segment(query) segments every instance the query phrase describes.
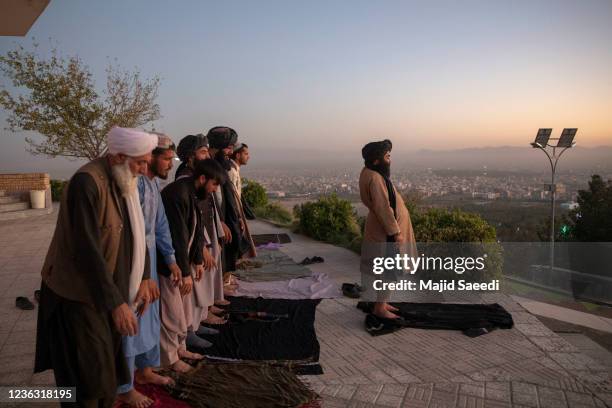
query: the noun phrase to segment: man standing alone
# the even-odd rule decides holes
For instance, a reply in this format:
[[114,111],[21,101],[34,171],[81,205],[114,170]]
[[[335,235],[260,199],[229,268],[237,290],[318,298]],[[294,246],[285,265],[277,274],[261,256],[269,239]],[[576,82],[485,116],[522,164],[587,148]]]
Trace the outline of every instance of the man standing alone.
[[[390,140],[367,143],[361,151],[365,166],[360,173],[359,184],[361,200],[369,210],[365,225],[362,248],[362,268],[366,266],[365,274],[372,273],[370,260],[373,248],[384,248],[387,243],[395,243],[402,247],[414,248],[415,239],[409,213],[402,198],[393,185],[390,179],[391,152],[392,144]],[[398,310],[387,303],[389,294],[379,292],[377,301],[374,306],[373,314],[382,318],[395,319],[399,317],[394,312]],[[378,253],[374,256],[386,256],[386,253]]]

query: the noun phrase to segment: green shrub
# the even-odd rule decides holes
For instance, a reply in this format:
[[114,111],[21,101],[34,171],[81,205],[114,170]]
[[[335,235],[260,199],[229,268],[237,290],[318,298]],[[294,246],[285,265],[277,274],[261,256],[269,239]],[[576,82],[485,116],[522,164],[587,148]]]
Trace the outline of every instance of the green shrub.
[[423,212],[415,212],[411,213],[413,226],[417,242],[496,242],[496,233],[495,228],[477,214],[463,211],[457,209],[453,210],[437,209],[433,208]]
[[[452,272],[448,273],[433,270],[429,275],[438,279],[464,279],[474,281],[483,281],[501,277],[503,266],[503,254],[501,246],[497,241],[495,228],[477,214],[467,212],[456,209],[452,210],[438,209],[429,209],[425,211],[413,211],[412,216],[412,222],[419,253],[432,257],[438,256],[445,257],[480,257],[486,254],[484,263],[486,268],[480,273],[473,272],[468,276],[458,276]],[[425,278],[428,274],[423,274],[421,278]],[[452,243],[447,245],[442,243]]]
[[59,202],[61,199],[64,189],[68,182],[63,180],[51,180],[50,183],[51,187],[52,201]]
[[361,236],[354,211],[349,201],[340,198],[335,194],[322,197],[315,201],[305,203],[295,207],[294,212],[295,217],[299,220],[297,227],[299,232],[318,240],[331,243],[349,248],[356,248],[358,244],[357,241]]
[[254,210],[255,215],[259,218],[261,218],[278,223],[284,226],[288,226],[293,222],[293,218],[291,212],[278,203],[269,203],[263,207],[255,207]]
[[243,181],[242,196],[248,205],[253,209],[265,207],[268,203],[268,199],[266,191],[264,187],[260,184],[253,180],[248,179],[244,178]]

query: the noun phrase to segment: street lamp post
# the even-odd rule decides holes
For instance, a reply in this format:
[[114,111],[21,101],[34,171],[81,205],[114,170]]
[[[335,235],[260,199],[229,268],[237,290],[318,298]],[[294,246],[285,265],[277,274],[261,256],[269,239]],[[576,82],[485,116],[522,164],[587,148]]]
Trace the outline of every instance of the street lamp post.
[[[577,128],[565,128],[559,138],[551,138],[552,129],[548,128],[541,128],[538,131],[535,141],[531,143],[531,147],[541,149],[546,155],[549,160],[551,168],[551,183],[548,187],[551,197],[551,218],[550,241],[551,245],[550,250],[550,268],[552,274],[554,267],[555,225],[555,205],[556,187],[555,180],[557,163],[564,152],[576,144],[573,140],[577,132]],[[557,140],[557,144],[553,145],[548,142],[551,140]],[[548,147],[552,148],[552,155],[546,148]],[[557,156],[557,149],[561,150]]]

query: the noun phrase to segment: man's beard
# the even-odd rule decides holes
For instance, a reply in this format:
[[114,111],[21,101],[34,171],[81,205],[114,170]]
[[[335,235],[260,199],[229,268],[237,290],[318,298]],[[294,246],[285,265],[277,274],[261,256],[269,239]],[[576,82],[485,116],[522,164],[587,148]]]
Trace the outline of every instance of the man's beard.
[[372,164],[368,167],[372,170],[376,171],[385,176],[389,178],[390,176],[390,163],[387,163],[383,161],[380,161],[379,164]]
[[115,182],[118,186],[123,196],[127,196],[132,194],[136,192],[137,186],[137,182],[138,178],[132,174],[132,172],[129,166],[128,159],[122,164],[115,165],[111,167],[113,177]]
[[220,149],[215,155],[215,160],[217,160],[227,172],[231,169],[231,163],[229,159],[224,153],[222,149]]
[[151,170],[154,175],[155,176],[163,180],[165,180],[168,178],[168,174],[169,172],[164,173],[166,174],[162,174],[159,170],[159,168],[157,163],[154,159],[150,165],[151,169]]

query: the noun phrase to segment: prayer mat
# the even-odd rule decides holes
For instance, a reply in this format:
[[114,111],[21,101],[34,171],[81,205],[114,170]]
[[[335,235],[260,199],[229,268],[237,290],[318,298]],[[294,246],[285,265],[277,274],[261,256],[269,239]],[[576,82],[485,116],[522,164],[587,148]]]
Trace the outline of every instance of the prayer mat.
[[241,297],[255,297],[285,299],[312,299],[335,298],[341,297],[341,293],[339,285],[326,274],[321,272],[313,272],[311,276],[282,281],[251,282],[241,281],[236,289],[235,295]]
[[252,235],[253,242],[256,246],[263,245],[270,243],[274,243],[283,244],[292,242],[290,236],[285,233],[280,234],[256,234]]
[[201,349],[193,348],[193,351],[203,354],[212,359],[219,358],[238,360],[249,360],[285,362],[298,371],[302,368],[314,374],[321,374],[322,370],[318,364],[320,348],[314,326],[316,308],[321,299],[303,299],[299,300],[229,297],[231,304],[224,309],[229,311],[229,322],[223,325],[211,326],[219,330],[219,334],[200,336],[213,343],[212,347]]
[[298,379],[297,375],[287,368],[251,363],[229,364],[206,361],[197,366],[192,372],[185,374],[178,374],[174,376],[176,385],[170,389],[170,394],[174,397],[186,402],[193,408],[228,408],[239,407],[243,408],[284,407],[301,407],[319,400],[319,396]]
[[242,270],[236,270],[233,274],[242,281],[253,282],[282,281],[311,276],[311,270],[302,265],[298,265],[292,258],[280,251],[276,250],[262,249],[258,249],[258,256],[254,258],[250,258],[251,263],[261,265],[260,267],[254,268],[249,268]]
[[365,322],[366,329],[372,336],[387,334],[405,327],[428,329],[460,330],[469,337],[476,337],[487,333],[498,328],[509,329],[513,327],[513,318],[500,304],[462,304],[440,303],[391,303],[391,305],[399,309],[395,314],[399,315],[401,319],[382,319],[372,314],[373,302],[358,302],[357,307],[367,314]]

